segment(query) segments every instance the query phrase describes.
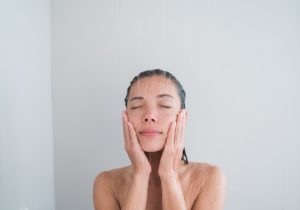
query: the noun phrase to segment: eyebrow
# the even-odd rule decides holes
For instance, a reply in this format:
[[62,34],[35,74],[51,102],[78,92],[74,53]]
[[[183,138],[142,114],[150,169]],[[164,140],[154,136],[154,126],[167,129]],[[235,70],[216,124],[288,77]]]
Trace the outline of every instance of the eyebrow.
[[[167,94],[160,94],[156,97],[160,98],[164,97],[168,97],[173,99],[175,98],[171,95]],[[134,100],[143,100],[144,98],[145,97],[138,96],[136,97],[134,97],[130,99],[130,102]]]
[[141,97],[134,97],[130,99],[130,102],[134,100],[143,100],[145,98]]
[[160,94],[159,96],[158,94],[158,98],[167,97],[169,97],[173,99],[174,97],[172,95],[166,94]]

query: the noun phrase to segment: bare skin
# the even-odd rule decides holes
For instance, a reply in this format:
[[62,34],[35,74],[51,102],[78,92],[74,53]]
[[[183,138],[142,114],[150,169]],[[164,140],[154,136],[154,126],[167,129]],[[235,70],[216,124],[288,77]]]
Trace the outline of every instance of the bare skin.
[[94,205],[96,210],[115,210],[119,209],[126,210],[161,210],[183,210],[187,209],[200,210],[219,210],[223,209],[223,205],[225,193],[225,178],[221,171],[218,167],[202,163],[193,163],[185,164],[181,161],[181,157],[184,146],[184,133],[186,122],[187,114],[185,110],[180,108],[180,101],[173,83],[161,76],[152,76],[154,77],[144,78],[138,83],[133,85],[129,95],[129,102],[126,110],[123,114],[123,128],[126,151],[130,159],[132,164],[126,167],[100,173],[96,178],[94,184]]

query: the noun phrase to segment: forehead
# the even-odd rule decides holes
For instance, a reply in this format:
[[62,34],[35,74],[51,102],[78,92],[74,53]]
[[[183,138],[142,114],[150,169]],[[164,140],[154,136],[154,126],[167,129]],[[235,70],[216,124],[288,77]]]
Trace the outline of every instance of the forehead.
[[171,79],[166,78],[162,76],[150,76],[152,77],[147,77],[140,79],[133,84],[130,91],[129,98],[136,96],[140,96],[144,97],[149,96],[156,96],[162,94],[167,94],[171,95],[175,98],[178,97],[177,91],[176,87],[174,83]]

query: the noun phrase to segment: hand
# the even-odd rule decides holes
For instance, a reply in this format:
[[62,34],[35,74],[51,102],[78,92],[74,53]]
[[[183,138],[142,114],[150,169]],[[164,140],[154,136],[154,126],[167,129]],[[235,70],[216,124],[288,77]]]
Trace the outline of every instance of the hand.
[[177,172],[179,164],[181,159],[184,146],[184,133],[186,118],[186,114],[185,110],[181,110],[178,115],[177,118],[176,122],[172,122],[169,129],[167,138],[162,156],[160,162],[158,173],[161,178],[177,178]]
[[138,141],[137,136],[132,123],[128,121],[128,117],[126,111],[124,111],[122,116],[123,120],[123,130],[125,141],[125,149],[131,161],[133,167],[133,171],[134,175],[137,175],[150,176],[151,170],[151,166],[144,152],[141,148]]

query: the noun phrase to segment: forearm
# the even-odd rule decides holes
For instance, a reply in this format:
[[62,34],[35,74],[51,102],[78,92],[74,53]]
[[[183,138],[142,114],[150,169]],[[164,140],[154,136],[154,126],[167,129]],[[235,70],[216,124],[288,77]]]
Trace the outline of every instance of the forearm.
[[123,210],[145,210],[146,208],[147,200],[148,184],[149,180],[149,176],[137,175],[136,174],[133,178],[133,181],[131,186],[127,194],[126,200],[124,205],[120,208]]
[[186,206],[185,201],[180,182],[178,177],[174,177],[170,178],[161,178],[162,194],[162,200],[163,210],[186,210]]

